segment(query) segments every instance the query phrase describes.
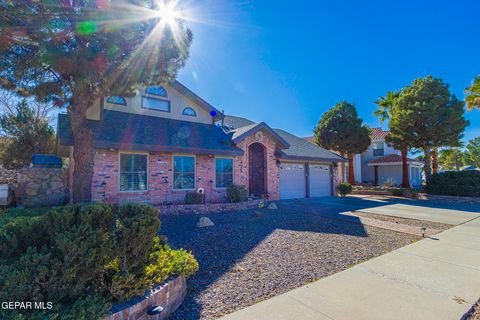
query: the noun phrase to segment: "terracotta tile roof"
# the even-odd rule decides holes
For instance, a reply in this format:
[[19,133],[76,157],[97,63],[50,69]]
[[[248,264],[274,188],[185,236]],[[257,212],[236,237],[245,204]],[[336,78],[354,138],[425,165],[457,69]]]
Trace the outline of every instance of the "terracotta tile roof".
[[388,135],[389,131],[385,131],[380,128],[372,128],[370,134],[370,135],[371,140],[383,140]]
[[[379,164],[396,163],[400,163],[402,162],[402,158],[401,155],[393,154],[391,154],[386,156],[370,160],[368,163],[368,165]],[[418,162],[420,162],[410,158],[407,158],[407,163]]]

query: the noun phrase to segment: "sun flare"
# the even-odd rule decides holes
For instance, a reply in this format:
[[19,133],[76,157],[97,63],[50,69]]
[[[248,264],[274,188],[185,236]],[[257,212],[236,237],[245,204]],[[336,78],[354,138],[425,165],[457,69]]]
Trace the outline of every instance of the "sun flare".
[[161,19],[161,22],[164,24],[171,25],[175,24],[177,19],[181,18],[181,14],[179,10],[176,7],[177,2],[174,2],[167,4],[160,2],[158,11],[158,15]]

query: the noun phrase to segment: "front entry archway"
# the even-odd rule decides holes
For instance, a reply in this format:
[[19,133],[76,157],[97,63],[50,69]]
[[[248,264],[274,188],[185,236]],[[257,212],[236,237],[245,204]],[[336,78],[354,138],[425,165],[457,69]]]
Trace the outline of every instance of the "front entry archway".
[[249,159],[249,194],[252,194],[256,197],[260,197],[266,194],[266,151],[264,146],[260,143],[257,142],[250,145],[248,149]]

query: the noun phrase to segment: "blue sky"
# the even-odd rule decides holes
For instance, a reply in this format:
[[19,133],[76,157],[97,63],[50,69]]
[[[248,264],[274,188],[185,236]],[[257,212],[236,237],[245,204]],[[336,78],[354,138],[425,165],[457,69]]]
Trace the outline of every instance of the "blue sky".
[[[373,128],[380,123],[372,114],[375,109],[374,101],[388,91],[398,89],[412,82],[415,78],[429,74],[442,78],[449,84],[452,92],[463,100],[463,90],[480,70],[480,0],[444,0],[322,1],[247,1],[203,0],[181,4],[199,23],[189,23],[194,35],[190,58],[185,68],[180,71],[178,79],[226,114],[240,115],[257,121],[265,121],[273,127],[282,128],[300,136],[309,135],[323,113],[337,102],[344,100],[354,102],[361,117]],[[471,111],[466,114],[471,123],[465,134],[466,140],[480,135],[480,111]]]

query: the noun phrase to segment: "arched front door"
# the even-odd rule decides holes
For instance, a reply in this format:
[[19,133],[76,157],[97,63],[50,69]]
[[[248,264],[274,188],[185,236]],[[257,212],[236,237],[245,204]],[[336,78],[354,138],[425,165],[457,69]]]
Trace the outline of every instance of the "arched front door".
[[260,197],[266,194],[266,188],[265,177],[266,173],[265,158],[265,148],[262,144],[258,143],[254,143],[249,146],[249,194],[252,194],[257,197]]

